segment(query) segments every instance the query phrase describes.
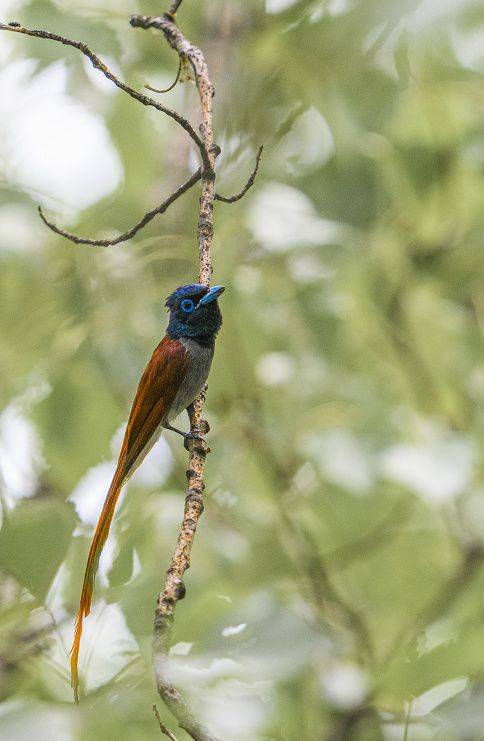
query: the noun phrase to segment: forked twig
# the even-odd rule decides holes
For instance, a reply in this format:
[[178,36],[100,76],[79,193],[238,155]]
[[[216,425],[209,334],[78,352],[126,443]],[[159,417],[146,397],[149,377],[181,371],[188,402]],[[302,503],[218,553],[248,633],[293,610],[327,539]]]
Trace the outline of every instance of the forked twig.
[[[129,240],[139,231],[157,216],[165,212],[170,205],[202,178],[202,170],[199,169],[183,184],[158,206],[148,212],[130,229],[121,234],[116,237],[103,239],[87,238],[76,235],[56,225],[47,219],[40,206],[38,207],[39,215],[48,228],[60,235],[77,244],[82,244],[92,246],[110,247]],[[253,185],[257,174],[260,160],[263,149],[262,144],[257,153],[255,166],[244,188],[236,195],[228,197],[215,193],[214,199],[223,202],[231,204],[241,199]]]
[[126,241],[130,239],[139,231],[158,215],[164,213],[172,203],[201,179],[202,175],[201,169],[199,169],[183,184],[159,205],[145,214],[140,221],[127,231],[116,237],[109,239],[94,239],[82,237],[71,233],[57,226],[48,220],[39,206],[38,209],[40,216],[43,221],[51,230],[60,235],[77,244],[83,244],[93,246],[110,247]]
[[[94,52],[85,44],[45,30],[29,29],[16,22],[5,24],[0,22],[0,29],[29,36],[52,40],[77,49],[89,59],[94,67],[120,89],[142,104],[156,109],[172,118],[188,133],[199,149],[203,165],[203,170],[199,170],[186,182],[157,207],[149,211],[130,229],[114,238],[106,239],[97,239],[78,236],[56,225],[47,218],[39,206],[39,215],[48,228],[74,243],[92,246],[110,247],[131,239],[136,233],[150,222],[156,215],[164,213],[171,204],[205,175],[205,183],[213,182],[215,175],[214,168],[216,156],[219,150],[214,144],[212,133],[211,142],[211,153],[207,148],[206,141],[197,134],[187,119],[175,111],[136,90],[120,80]],[[177,37],[174,16],[183,0],[174,0],[169,11],[163,18],[151,18],[143,16],[132,16],[131,25],[145,28],[154,27],[164,31],[171,46],[178,52],[180,61],[177,75],[173,84],[164,90],[158,90],[146,84],[147,89],[160,93],[167,92],[175,86],[180,76],[183,57],[187,57],[194,68],[197,86],[204,83],[204,74],[200,74],[206,66],[201,53],[184,38],[180,32]],[[227,203],[234,203],[241,199],[253,185],[257,174],[263,147],[257,153],[255,167],[242,191],[230,198],[214,192],[211,199]],[[191,50],[191,57],[180,46],[181,39],[187,50]],[[208,94],[205,99],[211,98],[212,93]]]
[[155,704],[154,704],[152,709],[155,717],[159,725],[161,732],[168,737],[172,741],[177,741],[176,737],[166,726],[163,722],[160,715],[158,710]]
[[29,29],[21,25],[0,23],[0,29],[12,32],[59,42],[60,43],[77,49],[89,59],[94,67],[98,70],[117,87],[145,106],[153,107],[173,119],[188,133],[199,149],[204,166],[208,172],[212,172],[212,165],[207,151],[202,140],[195,131],[187,119],[175,111],[163,105],[152,98],[139,92],[117,78],[107,66],[86,44],[43,30]]
[[174,0],[171,4],[170,10],[169,12],[173,17],[179,8],[183,0]]

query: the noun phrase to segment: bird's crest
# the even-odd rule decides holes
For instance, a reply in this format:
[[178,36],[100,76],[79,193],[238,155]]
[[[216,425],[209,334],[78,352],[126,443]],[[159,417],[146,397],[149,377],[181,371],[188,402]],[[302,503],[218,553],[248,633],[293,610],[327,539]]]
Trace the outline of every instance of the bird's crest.
[[170,309],[176,306],[179,301],[186,297],[201,296],[209,289],[205,285],[197,283],[195,284],[190,284],[177,288],[166,300],[165,306]]

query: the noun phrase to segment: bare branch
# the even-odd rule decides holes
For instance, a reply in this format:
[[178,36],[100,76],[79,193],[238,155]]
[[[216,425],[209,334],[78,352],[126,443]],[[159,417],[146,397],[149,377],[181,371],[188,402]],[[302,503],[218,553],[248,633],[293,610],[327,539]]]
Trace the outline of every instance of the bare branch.
[[210,247],[213,234],[213,204],[215,197],[214,181],[215,177],[214,165],[216,157],[220,150],[214,143],[212,108],[212,101],[214,94],[214,87],[210,79],[208,68],[203,54],[199,48],[192,44],[175,24],[171,15],[151,17],[140,15],[131,15],[130,22],[133,27],[145,29],[155,28],[162,31],[169,44],[179,55],[187,58],[193,69],[202,109],[202,123],[200,127],[203,142],[211,160],[212,172],[206,167],[202,180],[203,185],[200,203],[200,211],[198,229],[200,268],[199,279],[201,283],[209,285],[212,273],[212,268],[210,256]]
[[38,210],[40,216],[43,221],[51,230],[77,244],[83,244],[93,246],[110,247],[129,240],[139,231],[158,215],[164,213],[172,203],[201,179],[202,175],[201,169],[199,169],[183,184],[158,206],[145,214],[139,222],[130,229],[119,236],[109,239],[94,239],[81,237],[71,233],[57,226],[48,220],[39,206]]
[[257,153],[255,166],[246,184],[242,190],[237,194],[233,196],[229,197],[225,197],[217,193],[215,195],[215,200],[231,204],[232,203],[236,202],[242,198],[252,186],[254,183],[258,172],[259,164],[263,149],[263,145],[261,145]]
[[161,732],[173,741],[177,741],[176,737],[166,726],[163,722],[161,718],[158,710],[156,706],[157,705],[153,705],[153,712],[158,723],[160,728]]
[[175,14],[179,8],[183,0],[174,0],[171,5],[170,10],[170,15],[175,15]]
[[87,57],[95,68],[101,71],[104,76],[120,89],[145,106],[153,107],[176,121],[189,135],[195,143],[200,152],[203,163],[205,169],[211,172],[211,163],[209,155],[202,140],[195,131],[188,120],[175,111],[163,105],[152,98],[141,93],[119,80],[107,66],[86,44],[43,30],[28,29],[18,24],[6,24],[0,23],[0,29],[12,32],[55,41],[77,49]]
[[[194,717],[186,701],[170,680],[170,665],[169,652],[176,604],[186,595],[183,576],[189,566],[193,543],[198,523],[203,511],[204,472],[206,456],[209,450],[202,436],[209,430],[208,425],[202,418],[206,388],[190,408],[190,425],[193,435],[186,442],[189,458],[184,514],[177,542],[165,579],[164,586],[158,597],[153,630],[153,662],[158,691],[164,702],[190,736],[197,741],[214,741],[213,737]],[[199,259],[199,282],[209,286],[212,273],[211,247],[213,232],[213,206],[215,198],[215,160],[220,151],[214,141],[212,106],[214,90],[203,53],[186,38],[174,22],[173,14],[178,8],[181,2],[172,2],[170,14],[153,18],[137,15],[131,16],[131,26],[145,29],[156,28],[163,32],[170,46],[182,57],[186,57],[192,68],[201,104],[202,118],[200,130],[205,148],[211,159],[212,173],[206,167],[202,175],[202,191],[200,202],[198,229]]]
[[[196,741],[217,741],[206,728],[196,719],[187,702],[171,680],[169,655],[174,619],[174,613],[177,602],[186,595],[182,577],[189,564],[192,545],[198,523],[203,510],[203,484],[198,488],[188,488],[182,525],[173,557],[166,575],[165,586],[158,598],[155,614],[152,649],[154,670],[158,692],[164,703],[176,718],[180,726]],[[199,461],[205,460],[206,446],[198,441],[199,451]],[[187,476],[190,480],[191,472],[187,470]],[[192,461],[192,452],[189,457]]]

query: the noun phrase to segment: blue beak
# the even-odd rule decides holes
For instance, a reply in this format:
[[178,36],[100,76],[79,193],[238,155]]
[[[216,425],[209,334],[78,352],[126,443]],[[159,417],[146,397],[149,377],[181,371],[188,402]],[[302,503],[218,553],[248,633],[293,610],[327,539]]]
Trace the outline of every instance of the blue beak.
[[205,305],[210,303],[217,299],[220,295],[224,292],[225,288],[224,286],[213,286],[202,298],[199,302],[199,305]]

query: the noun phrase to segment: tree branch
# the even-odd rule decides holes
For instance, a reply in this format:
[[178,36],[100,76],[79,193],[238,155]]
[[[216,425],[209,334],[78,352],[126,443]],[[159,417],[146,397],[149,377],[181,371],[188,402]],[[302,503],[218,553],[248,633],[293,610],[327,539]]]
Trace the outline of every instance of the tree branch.
[[[208,285],[210,280],[212,270],[210,262],[207,258],[213,231],[213,201],[218,200],[228,203],[233,203],[241,199],[253,184],[257,174],[263,146],[259,148],[254,169],[242,191],[230,198],[215,193],[213,182],[215,178],[215,160],[220,151],[214,143],[213,136],[212,113],[211,103],[214,91],[208,75],[208,69],[201,51],[187,40],[175,25],[174,15],[183,0],[176,0],[172,4],[169,13],[162,17],[131,16],[132,27],[157,28],[164,33],[171,47],[177,51],[180,62],[177,76],[172,88],[179,79],[182,59],[188,59],[193,68],[202,106],[201,139],[195,131],[187,119],[148,96],[140,93],[117,78],[107,66],[86,44],[43,30],[29,29],[14,21],[8,24],[0,23],[0,29],[21,34],[55,41],[77,49],[89,59],[94,67],[99,70],[115,85],[136,100],[146,106],[151,106],[172,118],[188,133],[199,149],[204,167],[196,173],[159,206],[145,214],[139,222],[127,231],[116,237],[109,239],[98,239],[81,237],[57,226],[46,217],[39,206],[39,214],[46,226],[56,233],[77,244],[106,247],[114,246],[130,239],[157,215],[162,213],[181,195],[202,178],[203,184],[199,222],[199,231],[200,281]],[[147,89],[155,90],[146,84]]]
[[170,10],[170,15],[174,16],[177,11],[179,8],[183,0],[174,0],[171,5]]
[[256,156],[255,166],[246,184],[242,190],[237,194],[228,198],[217,193],[215,195],[215,200],[231,204],[241,199],[253,185],[256,178],[258,172],[259,164],[263,149],[263,145],[261,145]]
[[43,221],[51,230],[77,244],[106,247],[114,246],[131,238],[158,215],[164,213],[172,203],[201,179],[202,175],[201,169],[199,169],[183,184],[158,206],[144,215],[140,221],[129,230],[114,238],[108,239],[94,239],[81,237],[71,233],[57,226],[48,220],[39,206],[38,210],[40,216]]
[[153,705],[153,712],[158,723],[160,728],[161,732],[173,741],[177,741],[177,739],[173,733],[166,727],[161,718],[158,710],[156,706],[157,705]]
[[171,15],[151,17],[136,14],[131,16],[130,21],[132,27],[146,29],[154,28],[162,31],[169,44],[179,55],[187,58],[193,69],[197,88],[200,99],[202,114],[202,121],[200,128],[203,143],[210,160],[211,169],[206,167],[202,180],[203,187],[201,196],[198,229],[199,253],[200,268],[199,279],[201,283],[208,285],[213,271],[210,256],[210,249],[213,233],[213,204],[215,197],[214,181],[215,177],[215,159],[220,151],[214,142],[212,111],[212,101],[214,94],[214,88],[209,76],[208,68],[202,52],[187,39],[176,25]]
[[199,149],[204,167],[208,172],[212,172],[213,164],[202,140],[195,131],[187,119],[175,111],[163,105],[152,98],[141,93],[119,80],[107,66],[86,44],[43,30],[28,29],[19,24],[6,24],[0,23],[0,29],[12,32],[59,42],[60,43],[77,49],[89,59],[94,67],[98,70],[117,87],[145,106],[154,107],[174,120],[188,133]]
[[[201,436],[208,431],[208,425],[202,418],[206,389],[193,404],[190,422],[191,431],[195,434],[185,442],[189,457],[184,514],[177,542],[165,579],[164,586],[158,597],[155,613],[153,637],[153,663],[158,691],[161,698],[190,736],[197,741],[214,741],[214,737],[195,718],[186,701],[170,679],[170,667],[169,652],[176,605],[185,595],[184,574],[189,567],[192,548],[197,526],[204,507],[203,501],[205,460],[209,449]],[[209,286],[212,273],[211,246],[213,234],[213,205],[215,198],[215,160],[220,150],[214,143],[212,104],[214,90],[203,53],[187,39],[175,24],[173,15],[168,14],[162,17],[151,18],[134,14],[130,20],[132,26],[145,29],[156,28],[162,31],[170,46],[175,49],[180,57],[184,56],[192,66],[201,106],[202,118],[200,130],[205,150],[210,158],[210,169],[206,167],[202,175],[202,191],[200,199],[198,227],[199,263],[199,282]],[[172,13],[178,8],[180,2],[172,4]]]

